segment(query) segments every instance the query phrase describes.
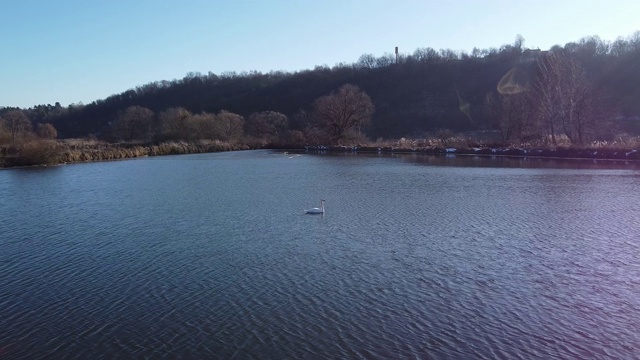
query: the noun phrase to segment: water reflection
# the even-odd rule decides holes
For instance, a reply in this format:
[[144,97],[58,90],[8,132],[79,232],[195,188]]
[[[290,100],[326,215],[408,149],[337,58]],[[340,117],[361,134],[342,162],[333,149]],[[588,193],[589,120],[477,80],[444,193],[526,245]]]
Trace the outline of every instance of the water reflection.
[[336,152],[334,153],[322,153],[321,156],[332,157],[394,158],[404,161],[433,166],[468,167],[524,168],[572,169],[619,169],[640,170],[640,162],[636,161],[610,160],[594,159],[570,159],[530,157],[489,156],[473,155],[462,155],[448,154],[436,155],[416,153],[369,153],[347,152],[342,153]]

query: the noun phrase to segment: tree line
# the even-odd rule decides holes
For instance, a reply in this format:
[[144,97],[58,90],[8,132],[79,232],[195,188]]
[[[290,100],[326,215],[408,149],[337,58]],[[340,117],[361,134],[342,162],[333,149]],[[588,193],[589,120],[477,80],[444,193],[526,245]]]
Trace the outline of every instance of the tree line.
[[[342,141],[362,137],[362,129],[369,124],[374,108],[370,98],[357,85],[345,84],[336,91],[318,98],[313,104],[313,111],[309,114],[302,112],[297,114],[297,121],[306,124],[304,132],[290,128],[289,118],[284,114],[273,111],[265,111],[252,113],[246,118],[238,114],[223,110],[216,113],[203,112],[193,113],[182,107],[169,108],[158,113],[146,107],[134,105],[118,112],[113,121],[108,124],[109,130],[106,140],[113,142],[122,142],[146,144],[173,141],[181,141],[194,142],[206,140],[248,144],[254,147],[263,147],[268,145],[303,146],[307,138],[315,142],[339,143]],[[57,131],[51,123],[37,123],[34,134],[32,124],[25,111],[14,109],[4,113],[4,118],[0,118],[0,144],[9,144],[16,147],[16,140],[22,142],[34,140],[35,135],[43,139],[56,139]]]
[[544,142],[558,146],[560,136],[567,140],[570,144],[581,145],[596,139],[610,139],[621,130],[615,120],[620,120],[620,105],[610,93],[595,84],[581,63],[562,49],[557,49],[536,60],[533,69],[528,71],[534,75],[530,80],[521,68],[515,67],[502,78],[495,91],[488,93],[485,102],[485,108],[492,122],[492,128],[497,129],[503,142],[515,141],[524,142],[541,138]]
[[[524,48],[524,39],[517,37],[514,43],[495,49],[475,49],[470,53],[420,48],[409,54],[375,56],[365,53],[354,64],[343,63],[295,72],[260,72],[209,74],[190,73],[180,80],[153,82],[88,104],[40,105],[28,109],[0,108],[0,142],[12,142],[29,133],[57,131],[59,137],[94,137],[110,141],[142,142],[214,140],[251,142],[257,145],[282,144],[344,143],[379,138],[417,137],[443,129],[458,131],[492,130],[500,133],[500,141],[543,141],[556,145],[563,139],[573,144],[584,144],[595,139],[609,139],[623,133],[640,135],[640,33],[608,43],[594,36],[544,51]],[[19,111],[29,121],[17,120]]]
[[182,107],[169,108],[156,114],[149,108],[138,106],[131,106],[118,113],[115,121],[111,125],[112,140],[119,141],[149,143],[167,141],[185,141],[216,140],[233,143],[247,143],[256,147],[271,145],[303,145],[306,136],[317,142],[339,143],[342,141],[362,137],[362,128],[369,124],[374,108],[370,98],[357,85],[345,84],[336,91],[318,98],[313,104],[311,113],[299,112],[297,122],[305,123],[304,132],[290,128],[290,122],[287,115],[273,111],[255,112],[246,117],[224,110],[214,113],[205,112],[193,113]]
[[12,110],[5,111],[0,118],[0,145],[7,145],[16,146],[18,142],[23,142],[27,140],[38,139],[54,139],[58,136],[57,131],[53,125],[49,123],[37,123],[34,127],[26,112],[19,109],[10,109]]

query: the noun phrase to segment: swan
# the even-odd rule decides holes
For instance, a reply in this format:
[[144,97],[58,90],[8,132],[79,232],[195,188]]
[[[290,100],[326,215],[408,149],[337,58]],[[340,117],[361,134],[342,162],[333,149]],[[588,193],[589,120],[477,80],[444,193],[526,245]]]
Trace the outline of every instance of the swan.
[[325,200],[323,199],[321,199],[321,201],[320,208],[313,208],[303,211],[307,214],[324,214],[325,210],[324,209],[324,204]]

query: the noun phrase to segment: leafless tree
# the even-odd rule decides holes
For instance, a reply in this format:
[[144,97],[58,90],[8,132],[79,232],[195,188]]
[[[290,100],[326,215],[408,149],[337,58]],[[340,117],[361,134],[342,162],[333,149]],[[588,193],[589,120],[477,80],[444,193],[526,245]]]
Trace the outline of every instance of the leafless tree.
[[204,112],[199,114],[194,115],[189,118],[189,128],[191,132],[186,139],[195,140],[199,140],[203,139],[210,140],[215,140],[223,138],[217,125],[217,119],[216,115],[208,112]]
[[372,54],[364,54],[360,56],[356,65],[359,68],[372,69],[377,67],[377,61],[374,55]]
[[264,142],[269,142],[282,135],[288,130],[288,120],[286,115],[278,112],[268,111],[251,114],[248,119],[246,125],[247,134],[252,136]]
[[55,139],[57,136],[57,131],[53,125],[49,123],[38,123],[36,129],[36,133],[40,138],[47,139]]
[[240,115],[223,110],[216,115],[216,120],[215,124],[217,133],[223,141],[236,141],[240,139],[244,134],[244,118]]
[[350,84],[345,84],[336,92],[316,99],[313,104],[314,112],[314,116],[319,125],[328,132],[332,142],[336,143],[343,139],[348,132],[360,128],[369,124],[375,109],[370,97],[357,86]]
[[439,60],[440,56],[440,55],[437,51],[432,48],[419,48],[414,51],[413,56],[417,61],[422,62],[428,62],[435,61]]
[[31,122],[26,114],[21,110],[13,110],[4,114],[4,122],[5,126],[8,130],[11,136],[12,147],[16,145],[16,139],[17,139],[31,132],[32,128]]
[[114,131],[122,140],[129,141],[138,140],[145,141],[149,141],[152,139],[153,131],[153,125],[154,115],[153,111],[147,108],[139,106],[130,106],[123,112],[119,114],[114,126]]
[[196,131],[193,125],[192,118],[192,114],[184,108],[179,107],[177,108],[170,108],[164,111],[159,114],[159,119],[162,137],[167,140],[188,140]]
[[10,141],[10,135],[8,130],[2,117],[0,117],[0,145],[4,144],[8,144]]
[[534,104],[529,91],[524,91],[514,94],[504,94],[493,92],[488,94],[485,99],[485,107],[493,125],[500,133],[503,142],[507,142],[515,140],[523,140],[534,136],[537,132],[534,121],[535,113]]
[[610,118],[611,108],[606,101],[606,96],[597,90],[578,61],[570,58],[558,51],[551,53],[539,62],[538,80],[535,86],[536,98],[540,123],[551,137],[553,144],[557,145],[557,134],[564,134],[573,144],[582,144],[593,134],[598,126],[602,127]]

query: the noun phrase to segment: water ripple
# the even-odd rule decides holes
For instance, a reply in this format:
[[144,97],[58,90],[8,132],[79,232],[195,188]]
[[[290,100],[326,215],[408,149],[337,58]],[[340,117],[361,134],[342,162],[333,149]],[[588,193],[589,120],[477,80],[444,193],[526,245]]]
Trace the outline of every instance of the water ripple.
[[[69,166],[52,173],[0,172],[0,195],[8,206],[0,208],[4,222],[0,227],[0,329],[0,359],[88,358],[463,358],[496,359],[630,358],[640,346],[640,303],[636,290],[640,284],[638,179],[624,171],[431,166],[385,158],[344,158],[301,156],[294,162],[270,152],[249,152],[241,154],[215,154]],[[319,217],[301,216],[299,211],[321,196],[327,199],[327,215]]]

